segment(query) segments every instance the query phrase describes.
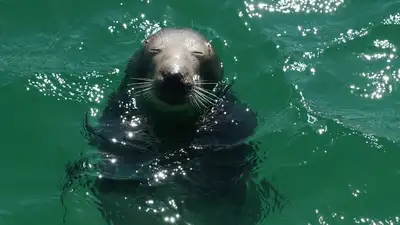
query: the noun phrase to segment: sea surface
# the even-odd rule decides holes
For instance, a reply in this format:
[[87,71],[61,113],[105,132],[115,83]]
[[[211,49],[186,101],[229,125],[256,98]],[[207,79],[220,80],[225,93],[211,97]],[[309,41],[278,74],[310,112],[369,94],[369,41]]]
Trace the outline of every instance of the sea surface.
[[343,224],[400,224],[400,58],[400,0],[214,0],[192,1],[150,0],[113,1],[75,0],[0,0],[0,178],[0,225],[99,225],[105,223],[97,209],[84,200],[85,195],[71,197],[66,222],[63,223],[64,209],[59,200],[65,173],[65,165],[79,157],[79,153],[88,148],[81,131],[83,115],[88,108],[104,104],[109,93],[117,87],[128,59],[147,36],[164,27],[191,27],[200,31],[209,38],[223,61],[227,78],[236,78],[234,89],[238,97],[251,105],[261,119],[253,139],[260,143],[258,154],[262,162],[256,169],[260,176],[270,181],[288,200],[280,211],[265,213],[264,218],[259,224],[290,225]]

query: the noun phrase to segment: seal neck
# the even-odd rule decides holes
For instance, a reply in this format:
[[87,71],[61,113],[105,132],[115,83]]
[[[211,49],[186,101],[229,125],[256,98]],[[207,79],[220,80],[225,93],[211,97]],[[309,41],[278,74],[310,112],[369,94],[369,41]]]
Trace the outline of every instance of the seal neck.
[[197,129],[199,119],[201,118],[201,111],[189,104],[178,106],[168,105],[168,104],[158,100],[154,101],[151,99],[138,99],[138,104],[139,108],[145,112],[145,114],[152,126],[154,131],[159,138],[173,142],[175,140],[181,144],[185,143],[186,141],[190,141],[191,137],[193,137]]

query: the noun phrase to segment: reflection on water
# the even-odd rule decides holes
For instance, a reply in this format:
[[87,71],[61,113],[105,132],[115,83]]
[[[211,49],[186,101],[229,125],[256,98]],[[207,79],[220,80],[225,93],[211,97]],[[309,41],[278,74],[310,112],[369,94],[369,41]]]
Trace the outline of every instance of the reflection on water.
[[246,7],[246,11],[249,15],[249,17],[256,16],[260,17],[262,16],[261,12],[266,11],[270,13],[276,12],[283,13],[297,13],[301,12],[310,13],[331,13],[336,11],[344,2],[344,0],[316,0],[312,1],[304,0],[286,0],[272,1],[275,3],[264,3],[264,1],[258,1],[251,0],[247,1],[243,1]]
[[127,30],[134,32],[137,31],[144,32],[145,34],[142,38],[141,40],[135,40],[124,43],[140,42],[144,41],[147,37],[158,31],[163,27],[164,27],[168,24],[165,20],[160,23],[155,21],[151,21],[147,19],[145,14],[141,12],[140,16],[135,18],[131,18],[126,15],[124,17],[124,21],[112,21],[112,26],[111,24],[108,28],[109,32],[116,35]]
[[[398,132],[394,132],[398,126],[398,122],[394,121],[389,125],[385,125],[395,109],[379,110],[379,104],[378,100],[387,102],[392,100],[399,94],[395,91],[399,83],[400,72],[399,68],[400,64],[398,56],[398,40],[394,35],[393,31],[399,29],[395,26],[398,22],[398,13],[387,16],[376,23],[366,23],[356,28],[347,28],[330,40],[318,40],[318,47],[313,51],[303,48],[299,48],[292,54],[287,56],[283,70],[288,78],[295,84],[295,88],[299,90],[304,99],[303,103],[309,112],[316,111],[320,115],[340,121],[344,125],[365,132],[396,140],[400,139]],[[373,104],[378,104],[376,109],[380,112],[370,111]],[[318,29],[318,35],[328,30],[324,29]],[[310,40],[304,40],[305,44]]]
[[[108,88],[111,82],[109,78],[102,79],[100,83],[92,84],[97,79],[105,77],[101,75],[95,71],[94,72],[85,74],[80,76],[68,76],[57,73],[47,74],[43,74],[39,73],[34,75],[34,78],[28,80],[27,90],[30,91],[32,87],[36,89],[40,92],[45,96],[55,97],[59,100],[67,100],[90,103],[100,103],[104,96],[104,89]],[[113,74],[114,72],[110,73]]]
[[396,53],[396,47],[391,43],[387,40],[381,40],[377,39],[373,41],[373,46],[382,51],[374,54],[362,53],[357,57],[368,61],[383,61],[387,63],[381,70],[374,72],[363,72],[359,73],[360,76],[365,78],[370,81],[367,83],[367,87],[361,88],[355,84],[350,85],[351,91],[352,93],[360,95],[361,97],[373,99],[379,99],[383,97],[386,93],[390,94],[393,89],[393,83],[397,83],[400,78],[400,69],[391,66],[392,60],[396,60],[398,57]]

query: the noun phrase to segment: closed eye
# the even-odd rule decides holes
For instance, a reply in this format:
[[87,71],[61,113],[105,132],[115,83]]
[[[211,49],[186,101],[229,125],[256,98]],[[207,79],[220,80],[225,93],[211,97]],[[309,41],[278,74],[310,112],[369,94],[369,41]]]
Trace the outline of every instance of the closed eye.
[[161,49],[155,48],[153,48],[149,50],[151,53],[155,53],[156,54],[161,52]]
[[201,52],[197,51],[193,51],[192,54],[198,56],[202,56],[205,55]]

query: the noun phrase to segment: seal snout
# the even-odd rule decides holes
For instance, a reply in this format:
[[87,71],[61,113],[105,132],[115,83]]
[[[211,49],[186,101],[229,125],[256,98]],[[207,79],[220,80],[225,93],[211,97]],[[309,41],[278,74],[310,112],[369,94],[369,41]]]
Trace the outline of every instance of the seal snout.
[[162,74],[163,80],[164,85],[185,85],[183,84],[184,80],[184,75],[182,73],[178,72],[169,72],[171,71],[165,72],[165,70]]
[[185,103],[188,95],[192,87],[192,83],[187,80],[188,76],[183,71],[177,70],[162,70],[160,78],[157,83],[156,90],[160,99],[170,104],[181,104]]
[[167,89],[187,89],[191,87],[191,83],[188,78],[189,78],[188,73],[184,71],[178,70],[165,70],[161,72],[162,82],[162,86],[163,86]]

